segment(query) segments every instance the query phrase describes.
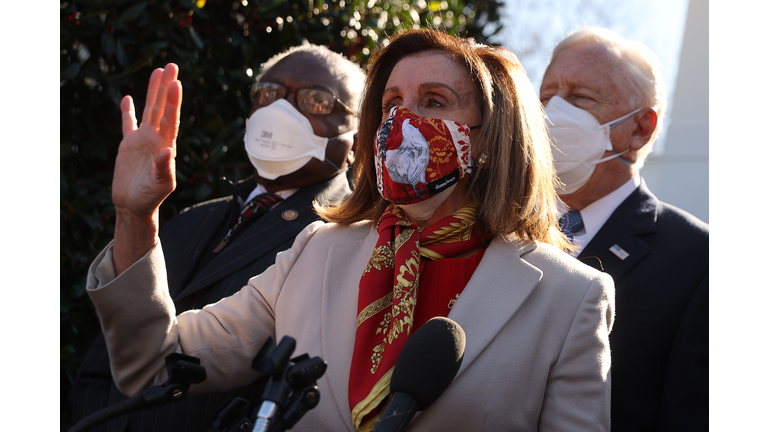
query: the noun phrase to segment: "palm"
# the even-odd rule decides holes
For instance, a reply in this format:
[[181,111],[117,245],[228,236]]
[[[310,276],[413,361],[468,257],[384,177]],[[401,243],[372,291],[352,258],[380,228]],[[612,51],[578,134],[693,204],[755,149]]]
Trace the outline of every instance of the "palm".
[[140,129],[124,139],[120,146],[116,162],[113,184],[113,201],[116,207],[126,208],[137,214],[151,213],[173,189],[175,180],[173,176],[158,177],[159,168],[155,158],[162,150],[171,146],[156,134],[146,133]]
[[119,148],[114,173],[112,194],[115,207],[139,216],[154,214],[164,199],[175,189],[175,172],[174,159],[181,99],[181,85],[176,79],[178,69],[173,65],[168,65],[165,70],[157,70],[151,77],[141,126],[137,128],[132,99],[128,95],[121,103],[123,130],[123,139]]

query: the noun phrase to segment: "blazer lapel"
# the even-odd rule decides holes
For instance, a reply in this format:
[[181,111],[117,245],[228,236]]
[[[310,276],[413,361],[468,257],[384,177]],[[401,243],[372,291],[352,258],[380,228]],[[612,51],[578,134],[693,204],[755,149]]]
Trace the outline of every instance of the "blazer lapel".
[[464,330],[466,337],[466,349],[457,377],[466,370],[479,355],[491,342],[506,323],[528,297],[542,277],[542,272],[537,268],[527,263],[521,256],[535,248],[535,244],[520,241],[506,242],[494,239],[490,244],[472,277],[452,308],[448,317],[458,323]]
[[350,425],[349,431],[354,432],[349,404],[349,374],[355,342],[358,293],[360,279],[378,239],[378,234],[371,224],[371,229],[366,237],[358,240],[336,243],[329,249],[326,275],[323,287],[321,334],[322,356],[329,363],[339,366],[327,369],[326,374],[331,390],[331,394],[339,411],[346,424]]
[[[279,205],[265,214],[240,234],[211,261],[187,286],[178,298],[183,298],[211,285],[266,255],[274,252],[274,248],[293,238],[303,229],[318,218],[312,207],[312,202],[322,189],[328,186],[329,182],[322,182],[299,190]],[[296,213],[285,214],[291,210]]]
[[[519,257],[536,247],[531,243],[519,241],[507,243],[495,239],[489,246],[477,269],[448,316],[462,326],[467,336],[467,343],[464,358],[457,376],[467,369],[491,341],[531,293],[542,276],[542,272]],[[334,244],[329,250],[323,297],[321,331],[322,356],[330,364],[339,365],[326,371],[333,398],[341,416],[346,419],[347,425],[352,423],[348,397],[349,377],[356,331],[357,292],[360,278],[378,239],[377,231],[373,227],[364,239]]]
[[208,244],[210,244],[218,228],[224,223],[224,219],[229,213],[224,209],[232,204],[230,200],[222,200],[215,205],[209,207],[205,213],[196,219],[193,223],[181,230],[174,230],[174,238],[167,238],[166,231],[160,231],[160,238],[164,245],[173,245],[172,250],[163,250],[169,273],[174,273],[174,277],[169,277],[169,292],[173,298],[177,298],[187,286],[194,269]]
[[579,260],[595,268],[611,275],[613,279],[617,281],[652,251],[651,247],[643,241],[641,235],[655,232],[656,217],[658,206],[658,199],[652,195],[643,182],[614,212],[595,236],[578,256]]

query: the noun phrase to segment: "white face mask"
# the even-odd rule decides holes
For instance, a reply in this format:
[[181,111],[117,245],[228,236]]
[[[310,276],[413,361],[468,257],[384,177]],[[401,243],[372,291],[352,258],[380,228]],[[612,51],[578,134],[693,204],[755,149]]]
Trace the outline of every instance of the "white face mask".
[[601,125],[595,117],[588,112],[572,105],[558,96],[554,96],[549,101],[545,109],[550,136],[552,140],[552,151],[555,169],[560,180],[565,185],[564,189],[558,188],[557,192],[561,195],[567,195],[576,192],[587,183],[597,164],[605,162],[620,156],[629,150],[603,158],[604,151],[614,151],[610,138],[610,129],[617,125],[641,110],[640,108],[624,116]]
[[[261,177],[271,180],[294,172],[301,168],[313,157],[322,161],[326,161],[325,153],[328,142],[357,131],[350,131],[332,138],[319,137],[315,135],[311,124],[307,118],[303,115],[285,99],[281,99],[256,111],[247,119],[244,142],[249,158]],[[327,162],[336,167],[333,163]]]

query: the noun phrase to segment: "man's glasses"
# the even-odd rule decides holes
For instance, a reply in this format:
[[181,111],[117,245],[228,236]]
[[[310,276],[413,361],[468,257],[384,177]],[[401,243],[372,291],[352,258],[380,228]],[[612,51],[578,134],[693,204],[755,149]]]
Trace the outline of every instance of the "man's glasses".
[[252,102],[262,106],[265,106],[285,97],[290,92],[295,92],[298,105],[301,111],[309,114],[318,115],[327,115],[331,113],[335,102],[342,106],[347,113],[354,115],[353,111],[333,94],[324,90],[312,89],[290,89],[278,84],[265,82],[262,82],[251,85],[250,92],[250,97]]

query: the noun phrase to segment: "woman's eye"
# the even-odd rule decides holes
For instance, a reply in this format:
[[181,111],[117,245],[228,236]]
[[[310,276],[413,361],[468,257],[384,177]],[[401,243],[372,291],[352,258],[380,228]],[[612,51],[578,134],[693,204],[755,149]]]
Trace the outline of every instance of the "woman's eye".
[[428,98],[426,102],[426,106],[432,108],[436,108],[441,107],[444,105],[443,104],[434,98]]

